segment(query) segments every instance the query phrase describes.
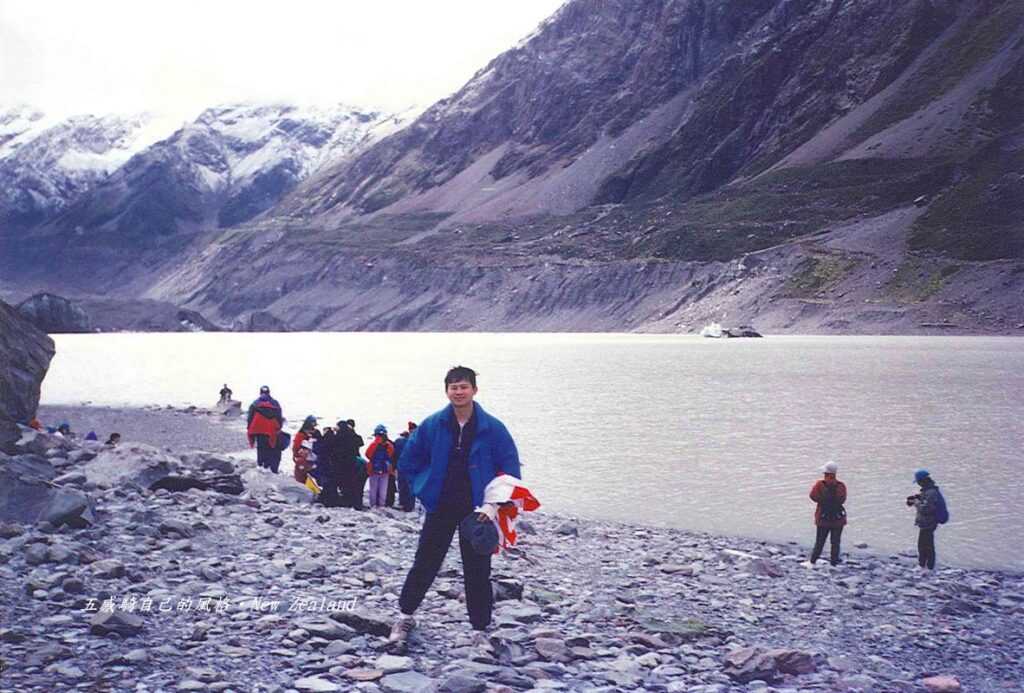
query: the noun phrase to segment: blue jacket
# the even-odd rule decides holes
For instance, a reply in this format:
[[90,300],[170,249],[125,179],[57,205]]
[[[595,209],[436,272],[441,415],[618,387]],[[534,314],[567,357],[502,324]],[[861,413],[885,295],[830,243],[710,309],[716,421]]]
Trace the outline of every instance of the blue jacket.
[[[452,444],[451,424],[454,419],[454,408],[450,405],[425,419],[410,435],[398,463],[398,473],[410,479],[413,493],[422,503],[427,512],[436,511],[446,476]],[[470,452],[468,466],[474,506],[482,506],[485,486],[501,472],[521,479],[519,456],[514,441],[505,426],[496,418],[488,414],[478,403],[474,402],[474,415],[476,419],[476,433]]]

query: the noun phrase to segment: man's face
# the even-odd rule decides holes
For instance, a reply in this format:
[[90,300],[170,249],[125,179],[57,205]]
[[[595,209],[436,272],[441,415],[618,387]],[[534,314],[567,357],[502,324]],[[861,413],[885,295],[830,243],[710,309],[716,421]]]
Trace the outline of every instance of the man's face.
[[458,381],[447,384],[446,388],[446,393],[449,400],[454,406],[459,407],[472,403],[474,397],[477,392],[477,388],[473,386],[467,381]]

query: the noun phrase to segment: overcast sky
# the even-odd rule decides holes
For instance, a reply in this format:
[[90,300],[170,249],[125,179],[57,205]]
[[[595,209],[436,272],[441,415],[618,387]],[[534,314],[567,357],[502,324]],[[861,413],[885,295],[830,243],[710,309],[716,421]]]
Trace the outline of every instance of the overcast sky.
[[210,0],[204,3],[160,0],[0,0],[0,105],[29,104],[53,114],[101,113],[149,110],[190,119],[207,106],[242,101],[290,101],[313,104],[341,102],[390,110],[431,103],[457,90],[491,59],[517,43],[562,4],[564,0],[291,0],[283,3],[264,0]]

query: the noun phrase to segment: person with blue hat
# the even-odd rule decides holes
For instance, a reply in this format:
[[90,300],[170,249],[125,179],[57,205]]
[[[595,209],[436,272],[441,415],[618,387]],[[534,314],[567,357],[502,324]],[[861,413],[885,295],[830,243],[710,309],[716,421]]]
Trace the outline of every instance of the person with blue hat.
[[493,597],[490,581],[491,559],[498,542],[496,527],[488,516],[474,509],[483,506],[486,486],[501,473],[521,478],[519,457],[514,441],[504,424],[474,401],[477,391],[475,370],[458,365],[446,373],[444,383],[449,405],[424,420],[411,434],[398,462],[399,474],[410,479],[413,495],[418,498],[426,512],[413,564],[402,587],[398,604],[402,615],[393,625],[388,641],[389,650],[400,652],[405,649],[407,639],[415,624],[413,615],[425,597],[442,565],[454,536],[458,531],[467,611],[472,628],[477,632],[486,630],[492,619]]
[[367,465],[367,475],[369,479],[369,504],[371,508],[385,508],[388,486],[388,481],[395,462],[394,453],[394,446],[388,438],[387,429],[383,424],[378,424],[374,430],[374,440],[368,447],[366,451]]
[[920,568],[924,570],[934,570],[936,565],[935,532],[939,524],[948,523],[949,516],[944,497],[926,469],[917,469],[914,474],[914,480],[921,488],[920,493],[907,497],[906,505],[916,509],[915,524],[919,529],[918,544],[918,559]]

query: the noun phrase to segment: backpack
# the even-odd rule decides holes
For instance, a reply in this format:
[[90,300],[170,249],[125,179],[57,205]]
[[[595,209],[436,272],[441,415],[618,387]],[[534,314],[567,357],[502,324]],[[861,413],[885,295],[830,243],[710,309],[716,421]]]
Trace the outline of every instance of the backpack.
[[823,492],[822,499],[819,504],[820,508],[820,519],[824,521],[837,521],[845,518],[846,514],[844,507],[839,501],[838,496],[838,484],[823,484]]
[[935,516],[938,524],[945,524],[949,521],[950,517],[946,502],[942,494],[936,486],[936,503]]
[[291,441],[291,435],[283,431],[279,431],[277,441],[276,449],[281,450],[285,450],[289,448]]

